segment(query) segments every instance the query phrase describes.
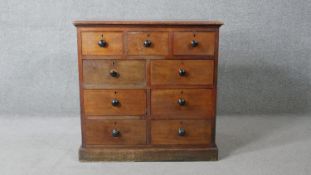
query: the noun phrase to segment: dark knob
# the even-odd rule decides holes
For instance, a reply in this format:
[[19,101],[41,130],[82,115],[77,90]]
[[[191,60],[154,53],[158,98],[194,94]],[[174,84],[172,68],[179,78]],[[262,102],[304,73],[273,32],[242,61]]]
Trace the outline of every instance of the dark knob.
[[146,47],[150,47],[152,43],[150,40],[145,40],[144,43],[145,48]]
[[185,76],[186,74],[186,70],[181,68],[180,68],[178,73],[179,73],[180,76]]
[[186,132],[184,128],[179,128],[178,131],[178,135],[181,136],[185,136]]
[[112,136],[115,137],[119,137],[120,135],[120,131],[119,131],[115,129],[113,129],[112,132]]
[[185,99],[181,98],[178,99],[178,103],[180,106],[184,106],[186,103]]
[[199,43],[198,41],[194,40],[191,41],[191,46],[193,47],[197,47]]
[[107,46],[107,42],[106,41],[102,39],[102,40],[99,41],[98,44],[100,47],[106,47]]
[[118,106],[120,102],[118,101],[120,100],[114,99],[112,101],[112,106]]
[[111,76],[114,77],[118,77],[118,72],[115,70],[111,70],[110,73]]

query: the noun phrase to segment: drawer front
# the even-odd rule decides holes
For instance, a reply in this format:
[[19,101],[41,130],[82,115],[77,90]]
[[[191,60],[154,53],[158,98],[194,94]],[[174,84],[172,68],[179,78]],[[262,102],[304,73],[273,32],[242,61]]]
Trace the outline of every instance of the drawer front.
[[122,55],[123,53],[123,33],[121,32],[83,32],[81,33],[82,43],[82,55]]
[[160,89],[156,90],[151,90],[151,114],[153,118],[160,119],[158,118],[172,119],[176,118],[177,119],[187,118],[188,119],[209,118],[213,117],[215,114],[214,94],[213,90],[209,89]]
[[83,60],[83,76],[84,88],[90,88],[95,89],[109,87],[141,87],[145,86],[146,82],[146,75],[145,71],[146,67],[145,64],[145,60]]
[[213,85],[214,79],[214,60],[151,60],[151,84],[154,85]]
[[168,32],[129,32],[128,35],[128,55],[167,55],[168,53]]
[[91,145],[125,145],[123,144],[131,145],[146,144],[146,122],[143,120],[100,120],[90,119],[85,121],[85,136],[86,134],[85,140],[86,144]]
[[176,55],[208,55],[213,56],[215,51],[216,36],[216,32],[174,32],[173,47],[173,54]]
[[84,90],[84,105],[85,115],[124,115],[130,116],[139,115],[145,115],[146,111],[146,94],[145,90]]
[[210,121],[204,120],[155,120],[151,122],[151,143],[154,144],[210,144],[211,142],[211,125]]

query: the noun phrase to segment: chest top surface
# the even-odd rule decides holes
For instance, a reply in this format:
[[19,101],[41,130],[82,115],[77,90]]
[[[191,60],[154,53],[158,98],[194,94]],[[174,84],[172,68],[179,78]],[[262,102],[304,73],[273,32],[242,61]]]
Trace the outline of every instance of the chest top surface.
[[144,25],[150,26],[159,25],[165,25],[169,26],[173,25],[180,26],[186,25],[205,26],[220,26],[224,24],[222,21],[218,20],[214,20],[194,21],[191,20],[187,21],[181,21],[183,20],[177,21],[162,21],[158,20],[150,21],[114,21],[106,20],[108,21],[92,20],[77,20],[72,23],[76,26],[83,26],[110,25],[137,25],[135,26]]

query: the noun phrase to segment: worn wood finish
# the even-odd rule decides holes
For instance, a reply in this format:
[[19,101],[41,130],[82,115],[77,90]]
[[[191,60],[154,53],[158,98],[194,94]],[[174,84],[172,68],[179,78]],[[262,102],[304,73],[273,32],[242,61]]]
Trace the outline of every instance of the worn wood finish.
[[81,34],[80,28],[77,28],[77,43],[78,57],[78,61],[79,79],[79,87],[80,105],[80,115],[81,125],[80,123],[81,131],[81,139],[82,143],[81,146],[84,147],[86,146],[85,142],[85,138],[84,125],[85,127],[84,121],[85,117],[84,112],[84,105],[83,90],[84,92],[83,85],[83,70],[82,65],[83,67],[82,57],[82,53],[81,38]]
[[90,149],[80,148],[79,155],[79,159],[82,161],[138,161],[136,162],[145,161],[214,161],[218,160],[218,149],[214,147],[209,148],[116,148],[94,149]]
[[[206,120],[153,120],[151,123],[151,143],[154,144],[207,144],[211,143],[211,125],[210,121]],[[183,136],[178,135],[179,128],[183,128],[185,131],[185,135]]]
[[[154,85],[213,85],[214,79],[214,60],[151,60],[151,84]],[[186,71],[184,76],[179,76],[179,70],[182,69]]]
[[[128,55],[167,55],[168,53],[168,32],[129,32],[128,35],[127,48],[128,46]],[[145,48],[144,43],[147,39],[148,40],[152,43],[150,47],[146,47]]]
[[[84,100],[85,114],[88,115],[145,115],[146,111],[146,94],[145,90],[84,90]],[[112,99],[117,99],[120,103],[116,106],[112,105]]]
[[91,26],[116,26],[114,25],[120,26],[118,25],[127,26],[134,26],[138,27],[153,26],[159,27],[160,26],[178,26],[176,27],[185,26],[191,27],[195,26],[206,27],[211,27],[216,26],[214,27],[219,27],[224,24],[223,23],[222,21],[218,20],[210,20],[198,21],[192,20],[184,21],[186,20],[174,21],[167,21],[169,20],[163,21],[159,20],[147,21],[110,21],[92,20],[77,20],[72,23],[77,27],[82,26],[90,27]]
[[116,148],[94,149],[90,149],[80,148],[79,153],[79,159],[82,161],[139,161],[137,162],[144,161],[214,161],[218,160],[218,149],[214,147],[207,148],[201,147],[203,148]]
[[[194,119],[203,118],[208,119],[214,117],[215,111],[213,100],[214,95],[212,89],[156,89],[151,91],[151,110],[152,118],[158,119],[156,118],[176,119],[174,118],[183,119]],[[185,104],[181,106],[178,102],[179,99],[185,99]]]
[[[77,28],[81,115],[82,145],[79,152],[80,160],[97,161],[168,161],[203,160],[218,160],[218,151],[215,141],[217,78],[218,50],[220,21],[77,21],[73,23]],[[186,101],[185,105],[179,105],[177,101],[180,97]],[[151,40],[150,48],[144,46],[144,40]],[[191,44],[192,39],[200,43],[194,48]],[[181,67],[186,73],[180,76],[178,71]],[[106,45],[101,47],[97,42],[104,40]],[[112,100],[120,101],[116,106],[112,105]],[[180,128],[184,129],[184,135],[178,134]],[[111,75],[112,70],[117,72],[116,76]],[[114,129],[114,136],[111,134]]]
[[[86,127],[86,144],[95,145],[113,145],[117,144],[118,145],[122,145],[126,144],[129,145],[146,144],[146,124],[145,120],[98,120],[90,119],[85,121]],[[116,137],[112,137],[112,131],[114,130],[120,132],[120,135]]]
[[[174,56],[175,55],[214,55],[215,47],[216,33],[214,32],[174,32],[173,49]],[[196,47],[192,47],[191,42],[193,40],[195,40],[199,43]]]
[[[123,33],[121,32],[83,32],[81,33],[82,39],[82,55],[121,55],[123,52],[123,42],[122,44]],[[105,40],[107,42],[107,46],[103,47],[99,47],[98,43],[101,39]]]
[[[84,88],[89,89],[96,89],[107,88],[114,87],[112,88],[121,87],[125,88],[130,87],[140,88],[146,86],[146,79],[145,72],[146,66],[145,60],[83,60],[83,70]],[[114,77],[110,74],[112,70],[113,71],[117,72],[117,75]]]

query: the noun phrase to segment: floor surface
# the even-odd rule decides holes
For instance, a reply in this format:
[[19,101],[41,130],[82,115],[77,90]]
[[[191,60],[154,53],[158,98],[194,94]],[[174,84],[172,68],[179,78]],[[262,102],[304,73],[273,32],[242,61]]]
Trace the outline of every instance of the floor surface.
[[260,175],[311,175],[311,116],[295,116],[291,115],[275,116],[234,116],[219,116],[217,123],[217,142],[220,152],[220,160],[215,162],[112,162],[82,163],[78,161],[78,149],[80,145],[80,122],[78,116],[72,117],[37,117],[5,116],[0,116],[0,174],[3,175],[75,175],[83,174],[102,175],[114,175],[121,174],[132,175],[149,174],[159,175],[163,174],[178,175],[201,175],[205,174],[218,175],[233,174]]

